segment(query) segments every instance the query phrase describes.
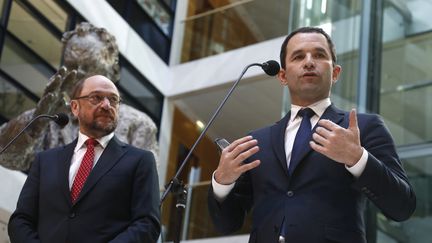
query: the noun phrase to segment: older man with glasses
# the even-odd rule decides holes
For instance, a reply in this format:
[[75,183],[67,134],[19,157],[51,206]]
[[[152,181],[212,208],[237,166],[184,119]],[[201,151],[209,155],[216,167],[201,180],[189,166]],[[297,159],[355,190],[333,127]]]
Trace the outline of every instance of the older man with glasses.
[[78,119],[79,127],[78,138],[70,144],[42,152],[37,155],[21,193],[16,210],[11,217],[9,224],[9,233],[11,242],[93,242],[157,242],[160,231],[159,188],[155,160],[152,153],[121,142],[114,134],[118,121],[118,113],[121,99],[118,90],[112,81],[100,74],[80,81],[73,92],[70,105],[73,115]]

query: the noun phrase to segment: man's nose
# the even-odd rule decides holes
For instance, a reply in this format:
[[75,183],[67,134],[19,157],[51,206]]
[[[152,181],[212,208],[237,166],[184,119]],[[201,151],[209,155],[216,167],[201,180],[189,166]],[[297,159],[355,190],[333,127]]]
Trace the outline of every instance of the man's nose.
[[304,67],[308,69],[309,69],[315,66],[315,62],[312,55],[310,54],[306,54],[305,60],[304,63]]
[[109,97],[103,97],[102,101],[101,102],[101,106],[106,109],[110,108],[111,106],[110,102],[108,98]]

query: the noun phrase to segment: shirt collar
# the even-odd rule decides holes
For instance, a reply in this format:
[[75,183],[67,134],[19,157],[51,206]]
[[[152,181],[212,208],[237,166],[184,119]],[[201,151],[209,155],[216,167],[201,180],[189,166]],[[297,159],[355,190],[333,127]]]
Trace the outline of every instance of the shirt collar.
[[[98,140],[98,144],[104,149],[112,138],[113,138],[114,134],[114,132],[100,138],[96,139],[97,142]],[[77,144],[74,151],[76,152],[83,147],[85,142],[89,137],[80,132],[79,131]]]
[[[328,97],[324,99],[307,106],[308,107],[312,109],[318,117],[321,117],[325,111],[331,104],[330,98]],[[299,110],[307,107],[302,107],[297,105],[292,104],[291,107],[290,121],[292,122],[296,117]]]

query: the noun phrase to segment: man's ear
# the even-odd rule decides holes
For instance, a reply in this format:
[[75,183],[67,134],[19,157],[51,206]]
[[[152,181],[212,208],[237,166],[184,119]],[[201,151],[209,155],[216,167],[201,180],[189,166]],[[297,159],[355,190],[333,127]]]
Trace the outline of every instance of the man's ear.
[[332,80],[332,84],[335,84],[338,80],[342,71],[342,67],[340,65],[336,65],[333,67]]
[[78,101],[76,100],[71,100],[70,102],[70,106],[72,114],[76,117],[78,117],[79,107]]
[[278,78],[281,84],[281,85],[286,86],[288,85],[288,82],[286,77],[286,73],[285,69],[280,69],[279,73],[278,74]]

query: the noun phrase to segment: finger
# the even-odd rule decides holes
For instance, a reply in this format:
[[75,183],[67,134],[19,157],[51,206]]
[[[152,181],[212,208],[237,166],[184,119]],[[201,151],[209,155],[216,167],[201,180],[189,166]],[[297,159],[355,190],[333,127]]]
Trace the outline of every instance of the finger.
[[253,146],[255,147],[250,148],[247,150],[240,152],[234,157],[237,164],[241,163],[248,158],[259,151],[259,147],[257,146]]
[[326,138],[330,137],[332,132],[323,127],[319,126],[321,127],[317,127],[315,130],[315,134],[316,133],[321,136],[325,138]]
[[326,146],[329,142],[326,138],[322,136],[317,133],[315,133],[312,135],[313,141],[313,142],[317,143],[323,146]]
[[239,167],[239,172],[243,173],[255,168],[260,165],[260,160],[255,160],[255,161],[245,164]]
[[358,128],[358,124],[356,111],[354,108],[350,111],[349,120],[349,129],[352,130],[357,130]]
[[234,141],[228,146],[225,149],[230,152],[233,150],[239,145],[253,139],[253,137],[251,136],[246,136],[244,137],[243,137]]
[[227,153],[234,158],[235,158],[241,153],[257,145],[257,140],[250,136],[234,141],[231,147],[229,146],[222,152],[226,152]]
[[328,130],[332,131],[340,126],[338,126],[338,125],[327,119],[322,119],[318,121],[318,125],[320,125],[322,127],[326,128]]
[[327,151],[325,147],[313,141],[310,141],[309,144],[314,151],[315,149],[315,151],[324,155],[326,155],[325,152]]

